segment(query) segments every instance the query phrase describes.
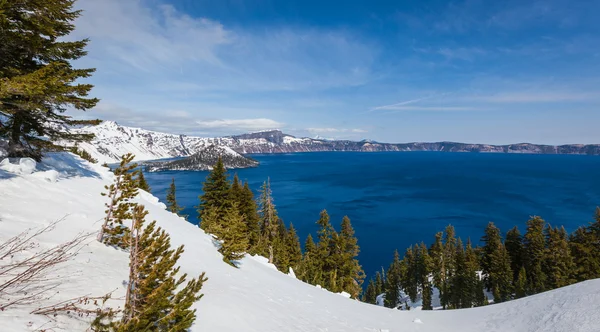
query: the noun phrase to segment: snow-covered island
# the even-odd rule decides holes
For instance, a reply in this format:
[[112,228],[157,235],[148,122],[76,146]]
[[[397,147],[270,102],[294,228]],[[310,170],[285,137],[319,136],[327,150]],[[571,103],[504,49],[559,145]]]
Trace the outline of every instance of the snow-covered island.
[[226,169],[231,169],[255,167],[259,165],[258,161],[244,156],[228,147],[224,146],[211,145],[205,148],[204,148],[188,157],[181,159],[163,162],[158,161],[145,163],[147,171],[154,172],[168,170],[187,170],[198,171],[211,170],[220,157]]

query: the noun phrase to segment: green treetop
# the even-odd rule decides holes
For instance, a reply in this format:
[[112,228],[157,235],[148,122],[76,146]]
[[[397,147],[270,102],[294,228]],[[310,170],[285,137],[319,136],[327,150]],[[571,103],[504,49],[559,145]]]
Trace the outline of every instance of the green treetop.
[[81,11],[73,9],[75,0],[16,1],[0,1],[0,137],[8,138],[9,144],[8,149],[9,157],[31,157],[39,161],[44,151],[64,149],[55,142],[62,141],[79,142],[92,140],[93,135],[73,133],[67,130],[67,126],[81,124],[98,124],[99,120],[87,121],[77,121],[63,114],[67,109],[88,110],[97,105],[98,99],[87,97],[93,86],[89,84],[78,83],[83,78],[90,77],[95,69],[74,69],[71,62],[86,55],[85,48],[89,40],[70,41],[66,38],[75,28],[73,22],[81,15]]
[[167,206],[168,211],[179,215],[179,214],[184,208],[180,206],[179,205],[177,201],[176,194],[176,187],[174,178],[173,178],[166,196]]

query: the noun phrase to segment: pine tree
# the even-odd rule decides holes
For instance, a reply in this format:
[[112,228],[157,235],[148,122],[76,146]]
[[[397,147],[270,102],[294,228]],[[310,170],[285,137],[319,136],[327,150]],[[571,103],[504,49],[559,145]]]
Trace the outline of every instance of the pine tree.
[[552,228],[549,224],[545,230],[546,241],[547,245],[545,250],[543,270],[547,277],[546,285],[548,289],[552,289],[562,287],[570,284],[574,282],[571,276],[574,271],[574,263],[571,254],[566,232],[564,228]]
[[574,262],[576,267],[573,272],[573,277],[578,281],[600,278],[600,207],[596,209],[595,216],[595,221],[591,223],[588,227],[580,227],[570,236],[569,243]]
[[[416,245],[408,248],[405,253],[404,257],[402,261],[405,268],[405,273],[402,274],[401,285],[404,291],[410,298],[412,302],[416,302],[418,294],[418,290],[420,277],[419,272],[419,247]],[[388,271],[388,279],[392,278],[391,277]]]
[[379,271],[376,272],[375,281],[375,290],[378,296],[382,294],[386,291],[385,288],[385,281],[382,275]]
[[174,178],[172,178],[172,182],[171,183],[166,197],[167,205],[167,210],[171,212],[181,216],[179,213],[184,209],[183,207],[179,206],[176,196],[176,187]]
[[289,266],[296,271],[302,260],[302,253],[298,235],[292,223],[291,222],[287,234],[287,246],[286,250],[289,256]]
[[374,304],[376,304],[376,299],[378,295],[377,293],[375,279],[371,278],[368,283],[368,285],[364,295],[363,301],[367,303]]
[[74,69],[71,62],[85,56],[88,40],[69,41],[67,37],[75,28],[73,23],[81,14],[81,10],[74,10],[74,0],[46,0],[42,1],[0,1],[0,137],[8,139],[8,157],[31,157],[40,162],[43,151],[64,149],[55,143],[60,141],[79,142],[88,141],[93,138],[93,134],[79,134],[70,132],[64,127],[79,124],[98,124],[99,120],[89,121],[77,121],[63,114],[69,108],[83,111],[93,108],[99,100],[95,98],[87,98],[93,86],[89,84],[79,83],[83,79],[91,76],[95,69]]
[[501,242],[498,246],[497,250],[493,251],[491,258],[492,258],[489,274],[489,281],[494,298],[494,302],[498,303],[510,300],[513,293],[512,282],[513,284],[513,274],[510,263],[510,257],[506,248]]
[[321,262],[318,258],[318,253],[317,246],[315,243],[311,234],[309,234],[305,242],[304,250],[304,254],[302,260],[301,267],[298,275],[301,280],[308,283],[313,285],[322,284],[322,273]]
[[143,227],[147,213],[142,205],[137,205],[133,208],[132,217],[132,234],[128,239],[130,258],[129,282],[125,299],[125,305],[122,319],[120,323],[116,324],[115,331],[120,332],[151,331],[184,331],[191,327],[195,319],[195,310],[190,307],[203,296],[198,294],[203,284],[207,280],[202,272],[199,278],[190,280],[185,286],[181,287],[187,277],[186,273],[178,277],[180,267],[175,267],[183,251],[183,245],[175,250],[171,249],[169,234],[156,227],[156,222],[150,223],[147,227]]
[[277,217],[277,228],[276,235],[272,242],[273,250],[273,263],[278,269],[280,271],[284,273],[288,273],[290,265],[290,255],[288,243],[288,231],[283,220]]
[[527,294],[527,278],[526,271],[524,267],[522,267],[519,271],[517,279],[515,282],[515,298],[521,298],[526,296]]
[[452,225],[448,225],[445,229],[443,250],[444,268],[444,282],[442,282],[442,287],[440,301],[444,309],[449,303],[452,296],[451,292],[453,291],[450,286],[450,282],[454,277],[456,270],[456,264],[455,266],[456,258],[457,246],[454,227]]
[[237,173],[234,173],[234,176],[231,182],[230,191],[230,198],[232,201],[240,203],[242,199],[241,198],[243,188],[238,176]]
[[485,234],[482,238],[482,241],[484,244],[482,251],[481,266],[486,287],[490,292],[492,289],[492,282],[490,279],[490,272],[493,262],[493,257],[496,251],[499,250],[502,240],[500,234],[500,230],[495,226],[493,222],[489,222],[485,230]]
[[430,281],[429,277],[432,272],[433,268],[433,261],[428,252],[426,245],[423,243],[421,243],[420,248],[418,265],[419,269],[418,276],[419,274],[419,287],[421,288],[423,304],[423,310],[433,310],[432,303],[432,292],[433,294],[432,284]]
[[479,305],[479,301],[483,295],[483,289],[479,289],[479,282],[480,282],[477,271],[480,271],[478,258],[476,253],[472,246],[470,239],[467,242],[465,253],[465,260],[463,273],[465,280],[465,286],[462,304],[462,308],[468,308]]
[[443,234],[442,232],[438,232],[435,236],[435,240],[434,244],[430,248],[430,255],[434,268],[432,272],[433,282],[434,287],[438,288],[440,295],[440,299],[445,299],[446,297],[444,291],[447,287],[446,286],[446,273],[444,251],[444,247],[442,242]]
[[340,286],[341,289],[350,294],[352,298],[358,298],[361,291],[363,282],[365,275],[363,270],[359,263],[357,258],[360,251],[357,238],[355,236],[355,232],[352,226],[349,218],[345,216],[342,221],[340,232],[337,241],[336,247],[340,248],[340,257],[338,266],[340,270],[338,277]]
[[244,217],[248,232],[248,237],[250,249],[250,253],[258,253],[258,247],[260,236],[260,230],[259,215],[258,215],[256,202],[254,199],[254,195],[247,182],[245,182],[240,195],[240,207],[239,205],[240,212]]
[[338,235],[334,229],[330,222],[330,218],[326,210],[320,212],[320,217],[316,224],[320,227],[317,233],[318,234],[317,253],[317,259],[319,260],[322,271],[323,286],[327,289],[335,292],[337,288],[336,281],[337,283],[337,258],[335,252],[335,246]]
[[228,209],[231,205],[230,194],[230,188],[231,186],[227,177],[227,173],[221,158],[219,157],[217,162],[207,177],[203,185],[203,194],[199,196],[200,202],[198,208],[198,212],[201,226],[206,212],[209,207],[215,208],[215,210],[218,215],[217,221],[219,224],[223,220]]
[[137,175],[136,184],[138,188],[147,192],[151,192],[151,189],[146,180],[143,173],[142,169],[140,169],[135,172]]
[[596,249],[598,241],[594,239],[594,234],[585,227],[580,227],[569,237],[569,245],[574,261],[573,277],[578,281],[582,281],[596,278],[600,278],[600,251]]
[[125,220],[131,219],[131,210],[134,205],[131,201],[138,193],[136,182],[133,176],[132,170],[136,168],[137,164],[130,164],[135,156],[131,154],[125,154],[122,158],[119,166],[113,171],[114,175],[114,182],[109,186],[104,186],[108,193],[102,193],[102,196],[108,196],[109,202],[105,203],[107,210],[105,210],[106,215],[100,231],[97,236],[97,240],[104,243],[122,248],[126,247],[126,239],[129,233],[129,229],[123,225]]
[[279,219],[275,207],[270,186],[270,181],[268,178],[267,181],[263,183],[261,190],[259,201],[259,219],[261,234],[259,247],[262,251],[262,254],[268,256],[270,264],[274,262],[274,240],[278,237],[279,223],[278,225]]
[[545,242],[544,231],[545,221],[539,217],[534,217],[527,222],[527,230],[524,236],[523,242],[526,255],[525,265],[528,281],[528,294],[534,294],[546,290],[546,276],[542,269],[545,251]]
[[[401,288],[403,287],[402,282],[405,277],[403,266],[403,263],[400,259],[397,249],[394,253],[394,258],[386,274],[387,278],[383,281],[380,273],[377,271],[376,278],[376,290],[381,293],[380,285],[384,284],[385,297],[384,302],[385,307],[390,308],[396,308],[400,297]],[[404,259],[406,262],[406,254]]]
[[221,229],[218,232],[219,236],[218,236],[222,243],[219,251],[223,256],[224,261],[234,266],[234,262],[243,258],[248,249],[248,240],[246,234],[247,229],[243,219],[238,210],[237,203],[234,203],[231,207],[227,209],[223,221],[224,226],[220,226]]
[[505,242],[505,246],[509,254],[511,262],[511,269],[513,272],[513,281],[516,282],[521,268],[524,267],[524,262],[525,258],[523,242],[522,237],[517,227],[516,226],[507,232]]
[[466,270],[466,255],[462,240],[458,238],[456,249],[455,262],[454,260],[455,271],[449,279],[450,289],[449,294],[449,308],[456,309],[468,307],[464,303],[469,298],[469,294],[468,276],[465,274]]

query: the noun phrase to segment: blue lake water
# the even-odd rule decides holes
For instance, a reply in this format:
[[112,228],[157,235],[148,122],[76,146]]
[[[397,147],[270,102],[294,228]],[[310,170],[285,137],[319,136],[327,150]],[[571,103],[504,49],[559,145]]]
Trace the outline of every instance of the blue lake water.
[[[235,170],[242,180],[247,180],[254,191],[270,176],[274,199],[280,216],[286,223],[292,222],[297,229],[303,243],[309,232],[315,236],[317,228],[316,221],[322,209],[327,209],[337,230],[343,216],[348,215],[351,219],[361,247],[360,261],[369,276],[383,266],[387,268],[396,248],[402,253],[408,245],[423,241],[429,245],[433,240],[435,234],[449,224],[455,225],[458,236],[478,242],[487,223],[493,220],[504,233],[517,224],[523,232],[525,223],[532,214],[541,216],[553,225],[564,225],[569,232],[591,221],[595,207],[600,204],[600,157],[596,156],[405,152],[377,153],[326,152],[316,153],[253,155],[261,164],[256,168]],[[197,223],[195,207],[207,172],[168,171],[147,174],[147,179],[155,195],[164,200],[171,178],[175,178],[179,203],[184,206],[191,222]]]

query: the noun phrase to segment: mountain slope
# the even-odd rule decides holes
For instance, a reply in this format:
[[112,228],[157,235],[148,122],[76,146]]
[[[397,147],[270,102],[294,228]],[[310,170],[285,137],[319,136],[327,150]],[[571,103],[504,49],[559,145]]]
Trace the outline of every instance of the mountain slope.
[[[201,291],[206,295],[195,305],[199,317],[190,331],[199,332],[245,331],[252,332],[318,331],[341,332],[387,331],[392,332],[493,332],[497,331],[526,332],[596,332],[600,323],[600,280],[593,280],[514,301],[472,309],[427,312],[418,310],[398,311],[361,303],[301,282],[279,272],[259,258],[245,257],[238,270],[223,262],[210,237],[197,227],[168,212],[157,198],[142,191],[135,201],[145,205],[149,212],[146,220],[154,220],[170,234],[173,246],[186,245],[180,261],[181,272],[195,277],[204,271],[209,279]],[[70,239],[80,232],[97,231],[104,213],[103,199],[99,194],[111,180],[112,174],[102,167],[90,164],[70,154],[61,153],[50,155],[34,174],[18,175],[0,169],[0,242],[30,227],[37,228],[64,217],[56,230],[41,237],[39,247],[46,248]],[[127,279],[128,254],[91,240],[75,259],[58,272],[63,282],[54,298],[17,309],[0,312],[3,332],[34,331],[51,319],[28,314],[34,307],[85,294],[102,295],[112,290],[114,299],[121,297],[125,292],[123,281]],[[69,318],[58,316],[55,323],[46,324],[44,328],[54,325],[53,331],[85,331],[87,318]],[[119,300],[109,300],[111,306],[123,305]]]
[[121,126],[111,121],[106,121],[99,125],[87,127],[76,130],[85,132],[94,133],[97,137],[90,143],[83,143],[79,146],[101,162],[113,163],[118,161],[121,155],[129,152],[136,155],[136,160],[147,160],[185,156],[193,154],[210,145],[226,146],[242,154],[335,151],[375,152],[382,151],[425,151],[470,152],[516,153],[559,154],[583,154],[600,155],[600,144],[592,145],[569,145],[555,146],[531,144],[527,143],[507,145],[472,144],[449,142],[423,143],[404,143],[400,144],[382,143],[367,140],[359,141],[314,139],[308,138],[297,138],[277,130],[267,131],[220,138],[205,138],[181,135],[177,135],[148,131],[143,129]]
[[206,147],[186,158],[167,162],[150,162],[146,164],[147,170],[151,172],[167,170],[211,170],[220,157],[226,169],[241,168],[256,167],[259,163],[252,159],[245,157],[226,146],[221,146],[211,145]]

